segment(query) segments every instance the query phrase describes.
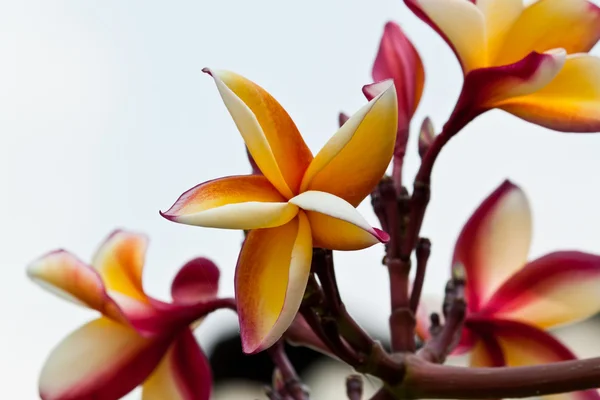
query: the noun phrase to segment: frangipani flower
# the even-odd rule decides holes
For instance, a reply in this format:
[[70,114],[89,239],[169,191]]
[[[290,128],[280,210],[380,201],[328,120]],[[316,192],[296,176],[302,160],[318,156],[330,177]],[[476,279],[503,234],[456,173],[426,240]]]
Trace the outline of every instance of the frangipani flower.
[[395,22],[388,22],[385,26],[384,31],[373,67],[372,72],[374,83],[363,87],[363,92],[369,101],[376,96],[388,85],[380,82],[389,79],[393,79],[397,92],[398,108],[398,118],[397,137],[394,152],[394,168],[395,174],[400,174],[406,149],[409,133],[410,123],[420,101],[423,91],[425,76],[423,65],[419,55],[410,41],[404,34],[400,27]]
[[345,123],[314,158],[288,114],[271,95],[254,83],[232,72],[204,70],[210,73],[252,156],[263,175],[233,176],[205,182],[185,192],[163,216],[176,222],[207,227],[250,230],[239,256],[235,281],[235,287],[243,350],[248,353],[258,352],[270,346],[285,332],[299,309],[310,272],[313,246],[337,250],[356,250],[389,240],[387,234],[369,225],[355,208],[371,191],[383,175],[392,157],[397,123],[396,93],[392,83]]
[[[482,203],[465,225],[458,239],[455,249],[453,266],[466,272],[466,295],[468,311],[458,352],[472,350],[471,364],[475,366],[517,366],[546,363],[576,358],[574,354],[544,330],[580,321],[600,312],[600,256],[574,251],[558,251],[528,262],[527,257],[531,239],[532,225],[531,213],[528,201],[523,191],[507,180]],[[576,393],[569,398],[586,399],[600,399],[596,391]]]
[[523,0],[404,0],[412,11],[440,34],[452,48],[460,62],[465,76],[463,91],[455,110],[456,118],[468,120],[489,109],[500,108],[523,119],[555,130],[577,132],[600,132],[600,59],[587,54],[600,38],[600,8],[585,0],[539,0],[527,6],[523,6]]
[[86,324],[72,333],[54,349],[44,365],[39,382],[40,397],[45,400],[110,400],[120,398],[143,383],[143,400],[209,400],[211,388],[211,372],[208,363],[189,326],[213,310],[229,305],[216,298],[220,270],[210,261],[201,257],[190,261],[179,271],[172,284],[173,304],[164,303],[146,295],[142,286],[142,276],[147,240],[145,236],[117,230],[101,245],[90,267],[68,252],[60,250],[48,254],[29,265],[27,273],[33,280],[61,297],[100,312],[103,316]]

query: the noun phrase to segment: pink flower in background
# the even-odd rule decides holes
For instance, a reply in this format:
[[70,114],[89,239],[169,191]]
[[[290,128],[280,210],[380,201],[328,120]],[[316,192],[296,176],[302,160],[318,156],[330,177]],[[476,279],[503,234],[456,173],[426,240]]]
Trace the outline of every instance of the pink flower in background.
[[165,303],[147,296],[142,287],[142,277],[147,241],[145,236],[123,231],[115,231],[100,247],[89,266],[64,250],[54,251],[32,263],[28,268],[29,277],[46,289],[68,300],[100,312],[101,316],[73,332],[54,349],[44,365],[39,382],[40,397],[45,400],[110,400],[120,398],[142,383],[144,400],[208,400],[211,392],[211,373],[209,365],[193,334],[190,326],[215,309],[234,306],[231,300],[217,299],[219,270],[209,259],[199,258],[190,261],[179,271],[172,284],[172,303]]

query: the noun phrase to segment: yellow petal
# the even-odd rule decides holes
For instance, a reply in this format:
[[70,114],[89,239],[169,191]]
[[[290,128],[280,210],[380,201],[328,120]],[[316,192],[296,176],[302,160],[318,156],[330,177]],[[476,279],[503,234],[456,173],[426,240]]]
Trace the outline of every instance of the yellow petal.
[[225,104],[233,118],[254,160],[262,172],[281,193],[288,198],[297,193],[305,170],[312,159],[312,155],[292,120],[287,113],[275,99],[261,87],[240,75],[227,71],[204,70],[212,75]]
[[484,15],[473,2],[465,0],[407,0],[407,4],[427,23],[433,27],[448,43],[452,47],[458,58],[465,74],[474,69],[486,66],[487,50]]
[[595,5],[585,0],[540,0],[526,7],[504,38],[504,44],[499,50],[492,65],[504,65],[514,63],[533,51],[541,53],[554,48],[563,48],[570,54],[589,51],[600,38],[600,9]]
[[377,243],[389,240],[387,233],[372,227],[353,206],[342,199],[329,193],[314,191],[307,191],[289,200],[290,202],[307,211],[315,243],[320,247],[336,250],[355,250],[365,248]]
[[331,193],[343,199],[356,206],[369,194],[383,175],[391,160],[393,153],[397,127],[397,101],[395,89],[390,80],[389,87],[372,100],[351,117],[326,144],[310,164],[302,181],[301,191],[314,190]]
[[263,175],[250,175],[248,176],[234,176],[214,180],[203,183],[189,190],[182,195],[169,210],[160,214],[165,218],[179,223],[209,227],[232,229],[251,229],[273,227],[282,225],[290,221],[298,213],[298,207],[288,203],[277,190]]
[[107,293],[101,278],[97,272],[68,252],[62,250],[53,252],[41,258],[29,265],[27,272],[29,277],[44,288],[69,301],[95,309],[110,318],[127,324],[127,320],[118,306]]
[[142,285],[142,275],[148,241],[147,237],[144,235],[123,231],[116,231],[109,236],[96,253],[92,261],[92,266],[98,271],[107,290],[112,294],[115,292],[128,297],[142,303],[148,303],[149,300],[144,292]]
[[600,58],[584,54],[569,55],[564,65],[558,74],[550,83],[533,94],[509,99],[496,106],[523,119],[555,130],[571,132],[600,132]]
[[296,218],[285,225],[274,228],[253,230],[248,235],[239,256],[235,280],[235,287],[243,350],[247,353],[259,352],[271,346],[282,335],[292,322],[300,306],[310,272],[312,253],[312,243],[309,223],[304,213],[300,212]]
[[476,5],[484,16],[486,32],[486,36],[488,52],[488,61],[494,60],[496,52],[498,52],[504,41],[507,34],[512,26],[519,17],[523,11],[523,0],[477,0]]

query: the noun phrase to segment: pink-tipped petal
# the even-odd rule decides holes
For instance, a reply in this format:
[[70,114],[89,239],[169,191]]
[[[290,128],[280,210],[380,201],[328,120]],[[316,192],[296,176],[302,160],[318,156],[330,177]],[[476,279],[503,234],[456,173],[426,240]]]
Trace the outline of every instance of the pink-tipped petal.
[[516,271],[525,265],[530,244],[532,229],[531,213],[528,201],[522,190],[507,180],[500,186],[483,202],[466,223],[456,243],[453,261],[453,265],[464,267],[467,275],[467,303],[471,311],[478,311],[483,304],[500,285]]
[[220,272],[217,266],[210,260],[204,257],[200,257],[187,262],[179,271],[172,282],[171,293],[173,300],[177,303],[190,304],[213,299],[217,296]]
[[107,293],[101,278],[96,270],[90,267],[68,252],[61,250],[47,254],[28,266],[27,273],[30,278],[44,288],[69,301],[95,309],[113,320],[125,323],[128,321],[118,306]]
[[[486,319],[478,321],[468,321],[469,327],[476,331],[480,337],[492,338],[501,346],[506,366],[520,366],[539,365],[549,363],[576,359],[575,355],[559,341],[547,333],[530,325],[508,320],[491,320]],[[570,400],[599,400],[600,396],[596,390],[589,390],[560,395],[559,397],[552,396],[547,398]]]
[[144,235],[120,230],[112,233],[99,248],[92,261],[92,265],[99,273],[106,287],[109,292],[115,292],[136,300],[141,303],[148,303],[149,301],[143,290],[142,283],[142,276],[145,259],[145,255],[148,243],[148,238]]
[[161,362],[149,378],[143,384],[142,400],[209,400],[212,386],[212,376],[209,363],[190,329],[185,329],[171,346]]
[[576,322],[587,318],[600,312],[600,256],[574,251],[566,251],[552,253],[529,263],[522,269],[518,271],[497,290],[481,312],[499,318],[516,320],[536,326],[543,329]]
[[40,396],[44,400],[112,400],[120,398],[128,393],[145,380],[160,361],[168,348],[169,341],[165,338],[152,340],[139,335],[135,330],[106,318],[101,318],[85,325],[71,334],[53,350],[42,370],[39,383]]
[[275,228],[252,230],[248,235],[239,256],[235,279],[235,288],[243,351],[247,353],[256,353],[269,347],[280,338],[292,322],[300,306],[309,276],[312,256],[312,244],[310,227],[306,216],[301,211],[296,218],[285,225]]
[[340,250],[354,250],[368,247],[380,242],[386,243],[389,239],[388,234],[371,226],[350,203],[330,193],[315,191],[307,191],[289,200],[289,202],[296,205],[308,213],[314,240],[320,246],[331,249]]
[[271,183],[263,175],[251,175],[247,176],[234,176],[217,179],[203,183],[189,190],[182,195],[169,210],[160,214],[165,218],[180,223],[199,226],[229,229],[246,229],[246,230],[279,226],[288,222],[297,214],[297,207],[287,203],[285,199]]

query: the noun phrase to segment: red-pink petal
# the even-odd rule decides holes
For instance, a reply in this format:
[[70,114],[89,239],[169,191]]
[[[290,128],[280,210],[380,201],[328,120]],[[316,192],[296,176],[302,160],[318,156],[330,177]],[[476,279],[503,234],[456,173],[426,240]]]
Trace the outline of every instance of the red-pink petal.
[[456,243],[453,261],[453,265],[461,265],[465,269],[467,277],[467,303],[470,311],[477,311],[498,287],[510,276],[525,264],[530,244],[532,227],[530,207],[527,199],[521,189],[507,180],[491,194],[477,209],[465,225]]
[[209,400],[212,384],[212,379],[210,365],[190,329],[185,329],[171,346],[162,361],[153,373],[143,385],[143,400]]
[[181,268],[172,282],[171,293],[173,300],[178,303],[184,303],[189,304],[212,299],[216,297],[218,290],[218,286],[220,273],[218,268],[212,261],[206,258],[200,257],[188,262]]
[[40,396],[44,400],[112,400],[120,398],[132,390],[146,379],[160,361],[169,346],[169,338],[150,339],[140,336],[135,330],[106,318],[101,318],[85,325],[71,334],[54,349],[43,368],[39,383]]
[[575,322],[589,317],[600,312],[600,256],[574,251],[564,251],[549,254],[529,263],[522,269],[518,271],[497,290],[483,309],[482,313],[500,318],[517,320],[543,328],[549,328]]

